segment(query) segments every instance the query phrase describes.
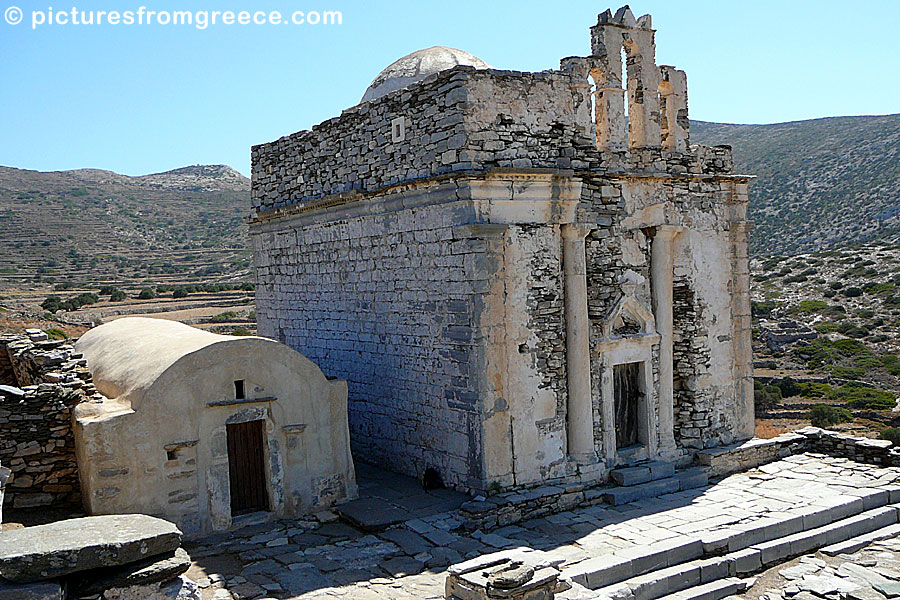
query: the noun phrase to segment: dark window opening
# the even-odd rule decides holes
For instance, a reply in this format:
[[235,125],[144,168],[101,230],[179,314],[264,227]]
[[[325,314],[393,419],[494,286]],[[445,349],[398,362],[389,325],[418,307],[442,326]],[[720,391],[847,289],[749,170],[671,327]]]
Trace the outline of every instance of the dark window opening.
[[234,380],[235,394],[235,399],[244,399],[245,395],[244,380]]
[[177,460],[177,450],[173,449],[169,450],[166,450],[167,460],[171,461],[172,460]]

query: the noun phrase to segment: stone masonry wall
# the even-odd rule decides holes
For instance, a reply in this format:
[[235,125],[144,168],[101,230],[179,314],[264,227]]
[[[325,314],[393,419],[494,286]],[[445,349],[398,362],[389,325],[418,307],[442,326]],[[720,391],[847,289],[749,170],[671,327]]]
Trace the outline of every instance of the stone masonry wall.
[[675,438],[677,443],[688,448],[703,448],[700,429],[693,424],[698,415],[697,408],[702,404],[703,390],[697,390],[696,378],[701,372],[706,358],[702,356],[703,346],[696,337],[702,334],[702,329],[698,321],[698,312],[695,305],[696,299],[688,281],[676,279],[673,290],[674,342],[674,394]]
[[71,412],[75,405],[96,393],[84,360],[65,341],[50,341],[40,331],[30,336],[0,336],[0,355],[7,355],[16,374],[15,381],[3,380],[6,385],[12,384],[12,390],[0,391],[0,463],[13,471],[4,496],[4,506],[15,508],[64,505],[80,502],[80,491],[75,454],[75,444],[71,424]]
[[484,251],[482,239],[459,239],[453,227],[459,208],[454,202],[442,205],[366,215],[358,218],[300,225],[253,237],[257,272],[258,327],[261,335],[281,340],[320,366],[327,375],[348,380],[351,440],[355,456],[415,476],[431,466],[450,479],[446,483],[465,487],[481,477],[478,456],[480,412],[476,401],[480,384],[472,379],[471,367],[477,308],[488,285],[475,264]]
[[[399,182],[447,173],[466,168],[455,154],[465,143],[462,105],[466,96],[464,86],[472,67],[460,67],[371,102],[366,102],[344,111],[341,116],[321,123],[309,131],[298,132],[252,149],[252,187],[251,203],[254,210],[265,210],[307,201],[331,194],[353,191],[373,191]],[[394,118],[404,119],[402,140],[393,135]]]

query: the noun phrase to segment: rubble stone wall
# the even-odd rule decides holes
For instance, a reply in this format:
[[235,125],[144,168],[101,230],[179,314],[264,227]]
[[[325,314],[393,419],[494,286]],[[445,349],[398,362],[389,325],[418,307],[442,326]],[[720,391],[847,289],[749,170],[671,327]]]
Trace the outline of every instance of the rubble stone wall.
[[84,361],[69,344],[61,341],[47,341],[42,333],[35,342],[24,336],[7,336],[0,339],[0,356],[7,355],[17,375],[10,383],[15,388],[22,386],[14,392],[0,391],[0,464],[11,469],[12,473],[6,487],[3,502],[6,507],[25,508],[73,504],[80,502],[80,490],[71,420],[72,408],[95,392]]

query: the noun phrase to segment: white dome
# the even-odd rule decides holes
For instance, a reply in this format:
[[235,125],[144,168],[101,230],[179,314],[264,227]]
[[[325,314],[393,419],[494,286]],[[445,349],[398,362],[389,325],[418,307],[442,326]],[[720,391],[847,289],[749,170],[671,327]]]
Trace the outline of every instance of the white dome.
[[430,75],[461,65],[471,66],[477,69],[487,69],[492,68],[489,64],[471,54],[461,50],[442,46],[437,46],[419,50],[403,57],[394,62],[386,68],[375,78],[367,89],[361,101],[364,102],[378,98],[396,90],[401,89]]

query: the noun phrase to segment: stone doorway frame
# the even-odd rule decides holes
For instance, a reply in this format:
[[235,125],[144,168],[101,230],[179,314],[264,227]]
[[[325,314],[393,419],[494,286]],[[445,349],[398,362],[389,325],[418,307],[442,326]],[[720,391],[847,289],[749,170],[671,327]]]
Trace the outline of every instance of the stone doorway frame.
[[268,508],[263,514],[271,516],[283,514],[284,504],[284,471],[280,447],[274,434],[276,426],[270,414],[270,405],[274,397],[240,401],[236,406],[222,406],[210,407],[205,413],[203,418],[214,421],[214,425],[211,438],[211,458],[210,465],[206,473],[206,485],[208,493],[208,501],[209,521],[214,531],[227,530],[233,526],[235,517],[246,519],[262,513],[250,513],[238,516],[232,515],[231,504],[230,476],[227,446],[227,425],[252,421],[263,421],[263,447],[266,490],[268,497]]
[[[635,282],[627,278],[621,282],[622,295],[606,316],[601,327],[601,338],[594,347],[595,357],[593,362],[599,369],[600,420],[602,424],[601,457],[610,468],[619,465],[651,458],[657,456],[660,437],[658,411],[659,397],[654,379],[654,347],[659,345],[661,337],[656,331],[654,314],[637,299]],[[630,363],[640,363],[639,381],[643,397],[638,409],[638,433],[639,445],[621,449],[616,448],[614,366]],[[639,325],[639,332],[618,337],[615,332],[615,325],[624,318]]]

